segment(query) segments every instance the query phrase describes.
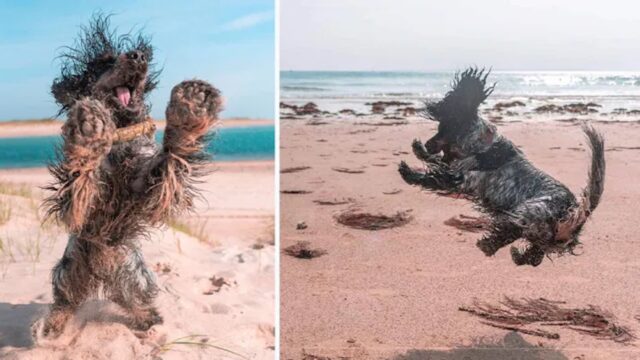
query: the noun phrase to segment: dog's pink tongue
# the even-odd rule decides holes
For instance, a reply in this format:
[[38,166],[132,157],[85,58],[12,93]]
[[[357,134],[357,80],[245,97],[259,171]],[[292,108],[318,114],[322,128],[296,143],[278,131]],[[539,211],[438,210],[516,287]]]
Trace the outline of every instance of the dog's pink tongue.
[[123,106],[128,106],[130,99],[130,92],[128,88],[126,87],[117,87],[116,89],[116,93],[118,98]]

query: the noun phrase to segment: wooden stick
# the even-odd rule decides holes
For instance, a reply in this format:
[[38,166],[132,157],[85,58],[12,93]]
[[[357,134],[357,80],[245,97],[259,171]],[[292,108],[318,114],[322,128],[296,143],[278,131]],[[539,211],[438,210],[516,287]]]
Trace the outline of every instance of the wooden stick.
[[156,126],[152,119],[148,117],[147,121],[146,121],[125,127],[116,129],[113,139],[113,143],[116,144],[130,141],[140,136],[153,134],[156,130]]

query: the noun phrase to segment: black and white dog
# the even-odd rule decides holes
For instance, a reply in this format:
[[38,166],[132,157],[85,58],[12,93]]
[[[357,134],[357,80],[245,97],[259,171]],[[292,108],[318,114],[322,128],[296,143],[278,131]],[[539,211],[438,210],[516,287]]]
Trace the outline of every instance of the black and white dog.
[[439,123],[438,132],[424,146],[416,139],[413,143],[414,154],[427,165],[428,171],[423,173],[412,170],[403,160],[398,170],[406,183],[439,193],[460,194],[472,199],[481,211],[487,214],[490,219],[489,231],[476,245],[488,256],[492,256],[501,248],[520,238],[526,239],[529,243],[525,251],[512,246],[512,260],[518,265],[538,266],[547,253],[574,253],[574,248],[580,243],[578,237],[586,221],[599,203],[604,187],[605,164],[604,153],[604,141],[601,134],[588,125],[583,126],[592,154],[587,186],[578,200],[565,185],[535,167],[513,143],[497,133],[496,127],[478,116],[478,107],[491,93],[496,85],[488,86],[486,82],[489,72],[472,68],[456,75],[452,88],[441,101],[426,105],[426,115]]

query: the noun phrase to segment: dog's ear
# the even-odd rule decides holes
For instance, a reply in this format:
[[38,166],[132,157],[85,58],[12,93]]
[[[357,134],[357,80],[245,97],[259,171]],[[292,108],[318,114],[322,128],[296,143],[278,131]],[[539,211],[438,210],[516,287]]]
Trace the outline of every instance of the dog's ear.
[[464,123],[475,120],[479,105],[494,91],[495,83],[487,87],[487,78],[491,71],[489,70],[474,68],[470,68],[464,71],[456,73],[452,85],[452,89],[447,93],[443,99],[438,102],[429,102],[425,103],[424,115],[429,118],[442,123]]
[[78,92],[81,88],[82,79],[78,76],[68,76],[55,79],[51,88],[51,92],[57,102],[61,107],[59,115],[65,112],[72,105],[74,101],[80,98],[81,94]]
[[424,105],[425,105],[423,114],[425,117],[435,121],[439,122],[441,117],[440,108],[440,102],[425,102]]
[[495,88],[495,84],[487,86],[487,79],[490,73],[490,70],[474,68],[469,68],[461,73],[457,73],[454,79],[451,92],[446,95],[456,99],[457,105],[465,108],[465,110],[476,112],[480,104],[485,101]]

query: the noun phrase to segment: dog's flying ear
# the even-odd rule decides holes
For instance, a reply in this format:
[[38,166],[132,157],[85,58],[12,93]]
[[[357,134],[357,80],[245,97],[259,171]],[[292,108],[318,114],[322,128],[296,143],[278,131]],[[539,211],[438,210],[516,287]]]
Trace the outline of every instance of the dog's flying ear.
[[424,115],[428,118],[439,122],[441,117],[440,110],[440,102],[427,102],[429,101],[425,102]]
[[487,87],[487,79],[491,71],[489,70],[474,68],[468,68],[466,71],[456,73],[452,85],[452,89],[447,93],[443,99],[437,102],[426,102],[424,112],[425,116],[436,121],[454,122],[467,121],[471,119],[475,119],[479,105],[494,91],[495,83]]
[[70,76],[66,77],[56,78],[53,83],[51,88],[51,92],[57,103],[62,107],[59,111],[58,116],[65,112],[73,103],[76,100],[82,96],[81,92],[84,84],[82,84],[83,80],[78,76]]
[[458,105],[465,107],[469,110],[473,109],[475,112],[480,104],[485,101],[495,88],[495,84],[487,87],[487,82],[486,82],[491,70],[480,69],[476,68],[469,68],[461,73],[457,73],[452,84],[452,91],[446,96],[450,95],[458,99]]

